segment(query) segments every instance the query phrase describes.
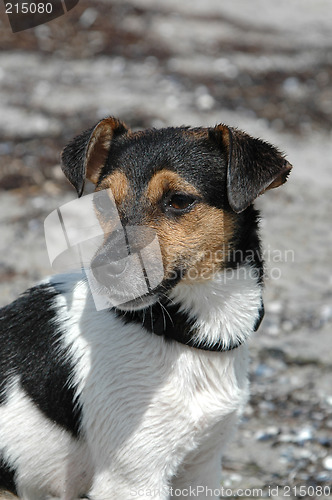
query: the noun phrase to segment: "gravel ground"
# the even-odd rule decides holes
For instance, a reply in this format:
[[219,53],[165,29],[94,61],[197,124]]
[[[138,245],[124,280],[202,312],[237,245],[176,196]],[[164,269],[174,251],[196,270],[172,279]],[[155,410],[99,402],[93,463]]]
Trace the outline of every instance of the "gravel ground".
[[83,1],[66,16],[34,29],[12,35],[7,19],[1,17],[0,60],[0,304],[8,303],[26,288],[51,273],[44,242],[43,221],[51,210],[76,196],[63,177],[59,165],[59,153],[70,137],[102,117],[113,113],[133,127],[180,125],[213,125],[222,121],[273,142],[286,152],[294,168],[287,185],[262,197],[257,203],[263,214],[262,227],[266,260],[266,316],[260,330],[251,341],[251,398],[235,440],[224,460],[224,487],[233,488],[233,498],[239,498],[238,489],[250,488],[254,498],[332,498],[327,489],[321,493],[320,487],[332,487],[332,262],[331,199],[332,177],[332,52],[331,25],[332,7],[329,0],[285,0],[268,4],[262,0],[223,2],[216,0],[163,0]]

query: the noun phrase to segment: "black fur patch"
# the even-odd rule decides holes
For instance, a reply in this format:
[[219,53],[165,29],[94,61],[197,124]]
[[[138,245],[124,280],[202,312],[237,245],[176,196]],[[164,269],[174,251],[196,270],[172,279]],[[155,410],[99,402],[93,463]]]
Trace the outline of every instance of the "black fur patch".
[[221,124],[213,128],[205,128],[171,127],[163,129],[150,129],[135,133],[129,133],[125,126],[112,116],[98,123],[96,128],[90,129],[74,139],[65,149],[62,156],[62,167],[66,176],[75,187],[80,197],[83,190],[86,173],[87,149],[94,138],[93,148],[98,151],[105,149],[105,137],[109,137],[108,155],[103,153],[104,166],[99,168],[99,183],[115,169],[123,170],[135,193],[140,193],[154,172],[164,168],[173,170],[197,188],[206,202],[223,209],[230,209],[238,213],[244,210],[268,187],[276,187],[286,181],[291,166],[276,148],[260,139],[256,139],[241,131]]
[[[150,332],[159,336],[163,336],[167,340],[173,340],[188,346],[208,351],[213,351],[222,352],[232,350],[240,346],[243,342],[237,342],[227,347],[223,347],[222,340],[211,345],[209,345],[192,340],[195,333],[193,328],[195,323],[195,318],[191,318],[185,313],[179,310],[178,306],[171,304],[162,304],[158,303],[145,310],[131,311],[123,311],[116,309],[116,314],[126,323],[134,322],[140,325]],[[264,308],[263,303],[259,312],[259,316],[256,322],[255,331],[257,330],[264,316]]]
[[73,368],[64,349],[61,345],[61,326],[57,322],[57,313],[54,306],[54,300],[58,292],[48,284],[42,284],[29,290],[14,302],[0,310],[0,341],[1,345],[0,358],[0,403],[6,403],[7,384],[13,377],[17,377],[22,388],[43,413],[52,421],[63,427],[75,436],[79,434],[80,420],[80,409],[74,402],[74,390],[71,379]]
[[234,233],[229,245],[229,251],[227,252],[226,265],[227,268],[235,269],[240,267],[243,263],[248,262],[257,270],[258,283],[263,285],[264,271],[264,260],[262,254],[259,233],[259,224],[260,216],[258,211],[252,205],[238,215]]
[[[117,169],[124,172],[128,180],[132,190],[138,200],[148,184],[153,174],[163,169],[174,171],[187,181],[197,188],[206,202],[219,208],[229,208],[226,189],[226,164],[217,145],[206,137],[197,137],[190,133],[186,133],[187,128],[173,128],[155,130],[151,129],[133,136],[123,136],[112,142],[110,148],[107,161],[99,179],[99,183]],[[131,214],[126,213],[128,217],[138,220],[143,218],[142,207],[138,204],[134,206]],[[193,132],[200,129],[192,129]]]
[[0,455],[0,491],[1,489],[9,491],[15,495],[17,495],[17,493],[15,485],[15,481],[14,479],[15,473],[14,469],[9,466]]
[[85,178],[85,163],[86,151],[89,140],[94,129],[93,127],[85,131],[75,138],[67,145],[62,154],[63,166],[65,163],[65,174],[68,179],[75,187],[80,197],[84,188]]

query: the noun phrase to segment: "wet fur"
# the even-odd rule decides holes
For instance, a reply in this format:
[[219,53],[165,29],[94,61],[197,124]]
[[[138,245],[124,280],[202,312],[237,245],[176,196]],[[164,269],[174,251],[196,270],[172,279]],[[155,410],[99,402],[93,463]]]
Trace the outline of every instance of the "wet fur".
[[[48,497],[69,500],[86,497],[92,500],[128,500],[140,491],[159,500],[171,499],[171,488],[187,489],[202,486],[219,489],[222,452],[230,439],[248,396],[246,339],[257,328],[262,308],[263,265],[258,234],[258,214],[251,204],[259,194],[284,182],[291,167],[274,147],[224,125],[209,129],[170,128],[133,133],[119,120],[109,117],[73,140],[63,152],[63,171],[81,196],[86,177],[96,184],[96,189],[113,188],[122,224],[147,226],[158,232],[165,273],[162,284],[137,306],[96,311],[85,276],[77,274],[55,276],[31,289],[0,312],[1,355],[0,362],[0,487],[16,493],[24,500],[44,500]],[[197,201],[185,212],[179,213],[168,204],[171,194],[179,191],[191,193]],[[100,252],[106,252],[109,244],[106,237]],[[198,272],[195,279],[189,278],[192,270]],[[194,498],[207,498],[204,493]]]

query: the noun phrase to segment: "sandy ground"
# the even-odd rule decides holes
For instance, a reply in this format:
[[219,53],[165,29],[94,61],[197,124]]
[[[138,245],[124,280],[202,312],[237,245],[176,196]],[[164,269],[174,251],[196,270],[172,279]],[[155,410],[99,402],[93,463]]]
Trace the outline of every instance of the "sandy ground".
[[264,215],[261,226],[267,267],[265,298],[266,316],[260,330],[251,341],[251,398],[236,438],[224,460],[224,485],[236,491],[240,488],[257,488],[255,498],[332,498],[327,489],[321,496],[319,486],[332,487],[332,236],[331,225],[332,203],[332,49],[331,29],[332,7],[328,0],[291,0],[272,3],[261,0],[224,2],[218,0],[166,1],[140,0],[82,2],[72,12],[57,20],[29,31],[12,34],[7,20],[1,17],[0,87],[0,304],[8,303],[29,286],[51,273],[44,241],[43,222],[52,209],[76,197],[59,170],[59,152],[73,135],[108,114],[118,116],[134,127],[181,125],[213,125],[222,121],[272,142],[285,152],[294,169],[286,186],[262,196],[256,203]]

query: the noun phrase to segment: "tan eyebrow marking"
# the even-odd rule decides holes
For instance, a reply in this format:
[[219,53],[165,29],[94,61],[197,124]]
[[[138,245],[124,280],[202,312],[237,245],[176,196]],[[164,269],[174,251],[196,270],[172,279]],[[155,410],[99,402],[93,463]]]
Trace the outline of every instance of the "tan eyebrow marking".
[[146,196],[151,203],[153,204],[159,201],[165,192],[169,190],[180,191],[184,191],[193,195],[199,196],[200,193],[197,190],[193,185],[185,180],[177,173],[167,169],[163,169],[155,173],[149,182],[146,192]]

